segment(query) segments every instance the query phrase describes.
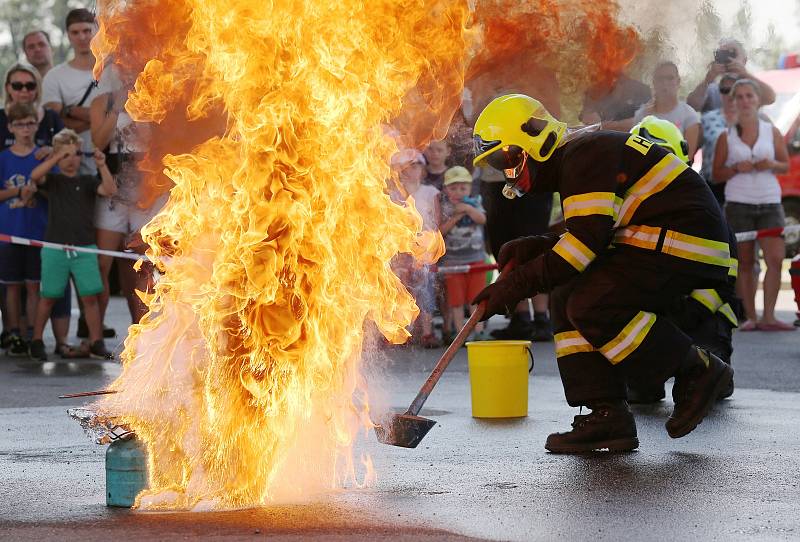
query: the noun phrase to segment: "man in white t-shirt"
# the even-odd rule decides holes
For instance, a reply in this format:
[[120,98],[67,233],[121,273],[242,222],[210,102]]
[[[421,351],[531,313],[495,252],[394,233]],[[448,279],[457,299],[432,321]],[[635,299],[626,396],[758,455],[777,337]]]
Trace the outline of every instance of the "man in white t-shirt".
[[700,114],[684,101],[679,100],[678,93],[681,81],[678,70],[677,65],[669,61],[663,61],[658,64],[653,73],[652,81],[653,99],[639,108],[634,115],[633,122],[637,123],[647,116],[652,115],[670,122],[679,128],[688,144],[688,155],[691,160],[698,148],[700,133]]
[[42,101],[45,107],[53,110],[60,114],[66,127],[75,130],[80,136],[83,142],[83,155],[81,163],[80,174],[96,174],[96,167],[92,158],[94,147],[91,139],[89,109],[92,99],[97,93],[92,71],[95,64],[95,58],[90,48],[90,43],[98,29],[94,15],[88,10],[82,8],[70,10],[66,18],[66,29],[68,38],[75,56],[69,61],[53,67],[44,78],[43,85]]

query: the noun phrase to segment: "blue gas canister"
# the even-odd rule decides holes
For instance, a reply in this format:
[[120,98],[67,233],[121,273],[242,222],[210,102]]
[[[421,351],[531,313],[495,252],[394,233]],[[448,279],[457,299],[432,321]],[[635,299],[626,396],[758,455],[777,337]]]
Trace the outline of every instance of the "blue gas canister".
[[106,502],[107,506],[131,508],[138,493],[147,488],[148,484],[147,475],[147,459],[145,447],[142,442],[135,438],[124,440],[119,440],[110,444],[106,452]]

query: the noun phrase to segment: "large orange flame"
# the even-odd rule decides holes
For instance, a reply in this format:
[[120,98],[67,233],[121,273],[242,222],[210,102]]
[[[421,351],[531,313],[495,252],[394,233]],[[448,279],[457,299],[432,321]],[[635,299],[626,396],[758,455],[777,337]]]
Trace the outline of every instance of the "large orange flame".
[[166,208],[142,231],[151,257],[164,272],[149,303],[150,313],[130,331],[123,355],[123,373],[111,386],[120,392],[95,404],[99,411],[127,423],[147,443],[150,487],[136,502],[144,508],[191,508],[203,502],[219,508],[247,506],[306,495],[352,482],[357,465],[350,451],[357,433],[371,426],[365,386],[359,371],[365,323],[371,320],[390,341],[403,342],[418,308],[388,265],[394,256],[404,252],[434,260],[442,253],[441,237],[420,234],[422,222],[412,205],[398,206],[387,196],[388,159],[398,146],[385,125],[393,120],[408,145],[443,136],[463,85],[467,1],[342,0],[335,2],[232,0],[107,0],[100,5],[101,31],[93,47],[100,58],[110,58],[136,85],[125,107],[136,121],[154,123],[146,183],[153,193],[173,185]]

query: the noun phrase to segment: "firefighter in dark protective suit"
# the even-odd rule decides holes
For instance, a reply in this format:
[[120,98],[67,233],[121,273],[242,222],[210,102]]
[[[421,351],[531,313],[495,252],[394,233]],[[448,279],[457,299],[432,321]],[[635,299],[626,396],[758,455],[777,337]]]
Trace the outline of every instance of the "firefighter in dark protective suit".
[[[725,362],[730,364],[733,350],[732,341],[732,330],[739,326],[737,314],[742,312],[741,303],[735,292],[735,285],[738,269],[738,262],[736,258],[736,242],[734,233],[728,227],[729,245],[731,256],[727,282],[724,287],[696,289],[687,296],[675,299],[668,315],[679,328],[692,338],[693,342],[713,353]],[[688,152],[688,145],[678,127],[669,121],[651,115],[645,117],[631,129],[631,133],[641,136],[673,153],[683,161],[690,163]],[[628,403],[653,403],[665,398],[664,385],[658,382],[634,382],[628,381]],[[717,399],[725,399],[733,394],[734,387],[732,379],[729,385]]]
[[[635,134],[602,131],[571,137],[564,124],[551,116],[538,101],[523,95],[508,95],[496,99],[483,110],[475,125],[476,166],[487,162],[507,177],[506,194],[511,197],[529,191],[560,192],[567,231],[550,248],[542,251],[541,245],[553,241],[545,235],[508,248],[498,263],[507,265],[501,278],[478,294],[473,303],[486,303],[485,318],[511,310],[520,299],[550,291],[558,364],[568,404],[591,408],[590,414],[576,416],[571,431],[549,435],[545,447],[556,453],[579,453],[593,450],[628,451],[639,447],[635,423],[626,400],[626,379],[663,382],[674,376],[674,409],[665,427],[673,439],[687,435],[700,423],[733,377],[733,369],[714,355],[699,347],[665,316],[674,300],[700,288],[725,284],[730,266],[727,227],[706,183],[675,155]],[[531,260],[524,257],[537,249],[541,253]]]

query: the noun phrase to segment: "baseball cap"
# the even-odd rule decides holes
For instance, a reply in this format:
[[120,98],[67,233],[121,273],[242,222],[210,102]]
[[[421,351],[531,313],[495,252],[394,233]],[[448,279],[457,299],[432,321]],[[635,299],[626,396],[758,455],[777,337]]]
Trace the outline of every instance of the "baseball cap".
[[468,170],[460,165],[447,169],[444,175],[444,186],[456,183],[472,183],[472,176]]

